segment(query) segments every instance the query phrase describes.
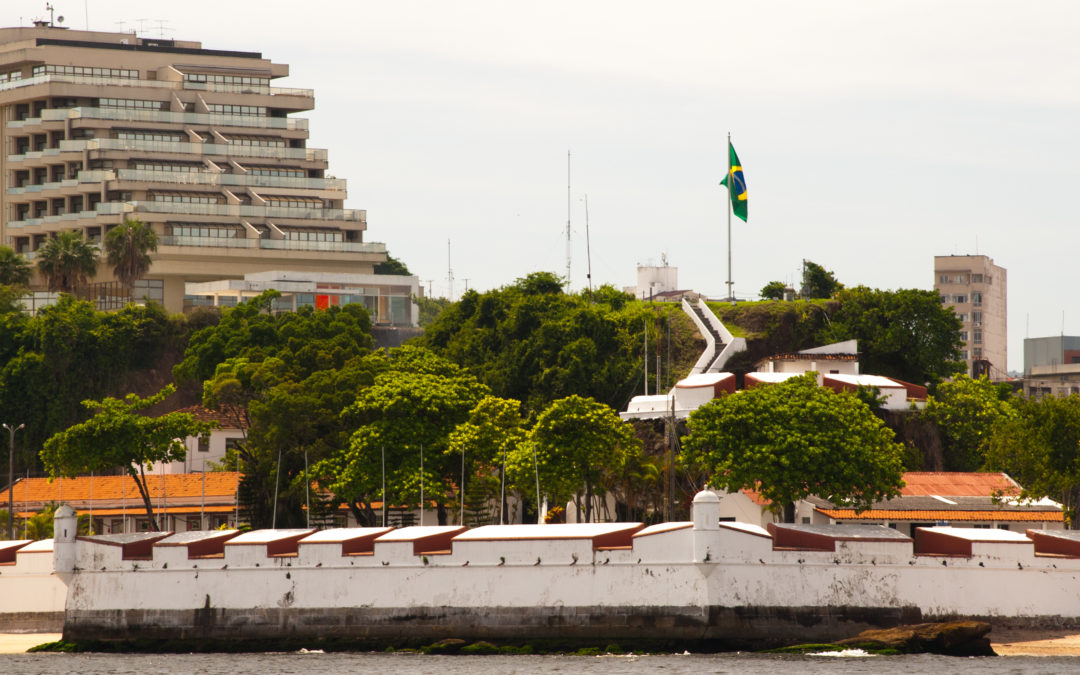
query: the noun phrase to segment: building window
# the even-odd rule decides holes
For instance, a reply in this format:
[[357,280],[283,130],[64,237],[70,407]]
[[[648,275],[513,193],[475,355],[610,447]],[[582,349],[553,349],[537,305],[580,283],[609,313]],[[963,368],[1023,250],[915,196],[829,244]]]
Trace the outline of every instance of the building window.
[[982,296],[981,292],[972,292],[972,303],[977,306],[981,306],[982,302]]
[[269,86],[270,78],[235,75],[227,75],[200,73],[184,73],[184,78],[185,82],[216,84],[250,86]]
[[257,176],[288,177],[306,177],[305,171],[298,169],[271,167],[256,167],[248,166],[248,175]]
[[977,311],[972,313],[972,321],[975,326],[982,326],[982,315],[981,311]]
[[98,106],[104,108],[116,108],[137,109],[162,111],[168,109],[168,101],[163,101],[128,99],[106,98],[100,98],[98,101]]
[[334,242],[339,242],[343,241],[343,232],[335,230],[306,230],[294,228],[281,228],[287,239],[294,241],[311,241]]
[[192,223],[169,223],[166,228],[170,235],[180,237],[211,238],[218,238],[225,239],[240,238],[242,234],[241,226]]
[[323,209],[323,202],[321,199],[295,196],[264,196],[261,197],[267,202],[267,206],[272,207],[304,208],[311,209]]
[[128,79],[139,79],[139,70],[108,68],[103,68],[79,66],[57,65],[47,64],[35,66],[32,71],[34,76],[49,74],[82,76],[87,77],[102,77]]
[[205,436],[200,436],[198,439],[198,452],[209,452],[210,448],[210,441],[209,437]]
[[983,283],[984,278],[982,274],[972,274],[972,283]]
[[191,204],[223,204],[225,201],[224,197],[220,195],[207,193],[159,193],[152,194],[152,201]]
[[16,71],[5,73],[0,73],[0,83],[3,83],[13,81],[17,81],[22,79],[22,73],[21,69]]
[[968,320],[968,314],[964,313],[961,313],[957,314],[958,319],[963,323],[966,323]]
[[257,106],[230,104],[207,104],[207,108],[211,114],[216,114],[240,116],[267,116],[268,111],[265,106]]
[[233,136],[226,136],[232,145],[256,147],[275,147],[282,148],[286,147],[286,142],[284,139],[267,136]]
[[973,333],[973,342],[976,344],[981,344],[983,335],[981,330],[974,330]]
[[959,334],[961,341],[967,342],[968,338],[968,331],[960,331]]
[[150,141],[161,142],[182,142],[186,140],[187,136],[181,133],[159,131],[141,130],[121,130],[116,133],[116,138],[123,140]]
[[953,296],[953,302],[959,304],[967,302],[967,295],[958,294]]
[[164,302],[164,295],[163,291],[164,281],[160,279],[139,279],[134,282],[133,289],[133,296],[138,299],[143,299],[156,302],[160,304]]
[[982,357],[982,349],[980,348],[973,348],[973,354],[974,358],[979,359]]
[[203,164],[189,163],[153,162],[142,160],[136,160],[133,165],[135,170],[150,171],[179,172],[199,172],[203,169]]

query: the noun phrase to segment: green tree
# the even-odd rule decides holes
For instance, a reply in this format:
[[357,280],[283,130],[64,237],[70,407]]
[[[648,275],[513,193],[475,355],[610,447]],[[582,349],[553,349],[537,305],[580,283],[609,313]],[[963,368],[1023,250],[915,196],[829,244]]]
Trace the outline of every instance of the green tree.
[[839,306],[833,310],[829,321],[817,337],[823,343],[852,339],[859,340],[861,370],[918,384],[934,385],[963,371],[965,365],[959,359],[962,344],[960,337],[961,322],[951,308],[944,307],[937,292],[914,289],[885,291],[860,286],[838,292]]
[[14,251],[10,246],[0,246],[0,285],[19,286],[28,286],[32,278],[33,271],[31,266],[25,258]]
[[1080,529],[1078,510],[1080,506],[1080,396],[1074,394],[1067,397],[1046,396],[1040,399],[1019,399],[1014,402],[1018,414],[1001,417],[994,425],[986,453],[986,468],[1007,473],[1023,486],[1021,498],[1037,499],[1048,496],[1062,504],[1066,512],[1071,529]]
[[552,402],[539,416],[529,435],[529,444],[521,445],[513,455],[511,473],[522,495],[532,494],[535,477],[538,472],[541,492],[559,506],[574,498],[580,512],[583,503],[585,522],[593,522],[593,494],[602,495],[617,482],[625,464],[640,453],[641,445],[629,424],[621,420],[612,408],[590,398],[574,395]]
[[[613,290],[602,287],[592,296],[563,294],[558,276],[543,272],[519,279],[513,284],[483,294],[469,290],[459,302],[447,308],[415,342],[470,370],[498,396],[522,401],[527,417],[534,417],[552,401],[574,394],[588,396],[621,410],[642,385],[643,331],[648,327],[652,356],[666,350],[667,336],[671,336],[672,366],[665,365],[668,377],[662,378],[663,386],[673,385],[672,372],[685,372],[700,355],[700,341],[692,324],[676,303],[641,303]],[[654,368],[650,368],[650,379],[654,379]]]
[[45,277],[49,290],[70,293],[86,285],[89,279],[96,275],[98,259],[98,252],[96,248],[85,241],[78,231],[61,231],[54,237],[48,239],[36,252],[38,270]]
[[83,406],[98,411],[90,419],[56,434],[45,442],[41,455],[44,465],[52,477],[70,477],[89,472],[102,472],[120,466],[133,478],[143,499],[152,530],[158,530],[146,482],[145,468],[156,462],[182,461],[187,453],[183,441],[188,436],[205,436],[214,425],[195,421],[191,414],[174,412],[156,417],[147,417],[139,413],[164,400],[176,390],[170,385],[153,396],[144,399],[130,393],[124,400],[108,397],[100,401],[86,400]]
[[373,524],[377,522],[371,502],[382,500],[382,459],[385,454],[387,499],[399,504],[419,505],[421,488],[426,502],[435,500],[440,524],[446,523],[446,505],[454,493],[453,485],[460,477],[460,459],[456,463],[448,449],[449,436],[457,426],[468,419],[469,413],[491,391],[461,368],[428,352],[410,347],[391,350],[386,369],[375,377],[372,385],[363,389],[343,414],[354,431],[345,450],[324,460],[312,471],[321,484],[347,505],[361,523]]
[[409,276],[411,274],[406,264],[402,261],[388,254],[386,260],[375,265],[373,273],[381,275],[402,275]]
[[767,300],[782,300],[784,297],[784,293],[787,285],[780,281],[771,281],[764,286],[759,293],[761,298]]
[[1016,414],[1009,386],[994,384],[984,377],[973,379],[965,375],[959,375],[954,380],[940,384],[935,393],[929,397],[922,415],[937,426],[943,443],[943,458],[945,469],[949,471],[976,471],[982,469],[996,424],[1012,419]]
[[838,394],[817,385],[814,373],[721,397],[691,413],[688,423],[690,434],[683,441],[689,462],[706,470],[711,486],[731,491],[754,489],[780,509],[787,523],[794,518],[794,503],[813,494],[863,511],[881,499],[897,496],[903,483],[903,447],[893,441],[893,433],[855,395]]
[[812,261],[804,260],[802,287],[800,293],[804,299],[825,299],[830,298],[845,287],[837,281],[833,273]]
[[[463,471],[466,482],[465,486],[458,485],[458,489],[469,491],[471,495],[499,496],[501,513],[505,513],[507,505],[501,502],[502,486],[506,463],[525,443],[527,435],[519,401],[486,396],[470,412],[467,420],[457,426],[450,436],[448,450],[451,455],[462,457]],[[470,490],[473,481],[478,481],[489,490]]]
[[158,237],[151,225],[147,224],[136,218],[125,217],[122,223],[110,230],[105,236],[104,247],[108,264],[112,266],[114,275],[131,295],[135,282],[142,278],[150,268],[152,260],[150,254],[157,251]]
[[425,327],[433,323],[441,314],[444,310],[452,304],[447,298],[436,298],[413,296],[412,301],[417,304],[419,311],[419,326]]

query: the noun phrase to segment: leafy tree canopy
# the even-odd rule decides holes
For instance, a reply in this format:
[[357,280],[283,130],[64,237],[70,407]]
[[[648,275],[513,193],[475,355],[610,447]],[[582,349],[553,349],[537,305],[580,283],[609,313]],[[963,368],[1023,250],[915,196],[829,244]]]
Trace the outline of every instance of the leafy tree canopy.
[[1080,529],[1078,510],[1080,506],[1080,397],[1074,394],[1067,397],[1046,396],[1039,399],[1023,398],[1013,401],[1018,414],[1003,417],[995,423],[986,454],[986,468],[1006,472],[1023,486],[1022,498],[1037,499],[1048,496],[1064,506],[1072,529]]
[[90,279],[96,275],[98,260],[97,249],[84,240],[80,232],[64,230],[47,239],[36,251],[37,265],[39,272],[46,278],[49,291],[72,292],[86,285]]
[[573,395],[552,402],[540,415],[529,435],[530,445],[519,445],[510,462],[509,471],[515,485],[522,494],[530,495],[535,491],[534,484],[538,472],[541,495],[547,495],[553,504],[562,504],[571,499],[584,503],[585,521],[592,521],[592,498],[594,491],[605,492],[629,461],[640,454],[641,444],[629,424],[621,420],[612,408],[590,398]]
[[886,291],[859,286],[838,292],[839,305],[833,310],[830,320],[818,335],[818,340],[823,343],[852,339],[859,340],[860,369],[865,372],[897,378],[911,383],[935,385],[943,380],[963,371],[964,365],[959,359],[962,344],[959,332],[962,326],[957,316],[950,308],[943,306],[936,291],[909,289]]
[[976,471],[982,469],[996,424],[1013,419],[1017,414],[1011,398],[1011,390],[1007,384],[994,384],[984,377],[973,379],[965,375],[958,375],[954,380],[940,384],[934,394],[928,397],[927,404],[922,414],[937,426],[942,437],[944,466],[948,471]]
[[403,275],[407,276],[411,274],[406,264],[402,261],[388,254],[387,260],[377,264],[374,267],[374,273],[381,275]]
[[252,362],[260,362],[270,357],[281,359],[285,378],[299,380],[318,370],[342,367],[349,358],[365,354],[373,345],[369,315],[361,305],[353,304],[321,310],[303,306],[295,312],[273,314],[268,311],[274,299],[280,295],[277,291],[268,291],[258,297],[223,312],[220,322],[194,333],[189,341],[183,361],[173,370],[179,381],[190,379],[202,381],[213,377],[218,364],[232,358],[243,357]]
[[342,414],[354,430],[347,448],[322,462],[314,469],[322,484],[347,503],[362,522],[373,523],[372,502],[382,499],[382,457],[386,460],[387,498],[398,504],[419,504],[422,484],[427,499],[437,500],[441,522],[445,521],[445,498],[453,492],[452,485],[460,470],[460,461],[454,462],[448,447],[449,437],[490,390],[458,366],[421,349],[407,347],[391,350],[388,357],[372,355],[371,364],[385,358],[386,369],[375,376],[373,384],[361,390],[355,400]]
[[784,292],[787,285],[780,281],[771,281],[764,286],[759,293],[760,297],[767,300],[782,300],[784,296]]
[[690,435],[683,439],[688,461],[705,469],[711,486],[727,490],[754,489],[779,508],[790,510],[788,505],[813,494],[863,511],[881,499],[898,495],[903,482],[902,447],[893,441],[893,434],[857,397],[818,386],[813,373],[780,383],[757,387],[711,401],[691,414],[688,423]]
[[0,285],[15,286],[29,286],[33,274],[33,270],[29,262],[21,255],[17,253],[9,246],[0,246]]
[[801,297],[808,299],[821,299],[830,298],[836,293],[844,288],[843,284],[836,280],[834,273],[811,261],[804,261],[803,280],[801,291]]
[[104,239],[104,248],[108,265],[113,267],[113,274],[121,284],[130,291],[136,281],[143,277],[151,266],[151,253],[156,252],[158,243],[157,235],[151,226],[136,218],[125,217],[122,223],[107,232]]
[[642,385],[643,332],[648,329],[653,357],[665,349],[670,328],[673,367],[664,366],[669,375],[663,386],[673,384],[672,370],[681,376],[700,355],[700,344],[692,324],[675,303],[640,303],[611,288],[600,287],[590,302],[587,294],[562,294],[559,279],[551,273],[537,273],[518,280],[515,284],[481,294],[470,290],[459,302],[447,308],[416,343],[470,370],[498,396],[522,401],[529,417],[537,415],[549,402],[574,394],[588,396],[621,410]]
[[160,402],[176,390],[171,385],[153,396],[143,399],[131,393],[122,400],[108,397],[100,401],[86,400],[84,406],[97,411],[93,417],[54,435],[45,443],[41,455],[45,467],[53,477],[105,471],[118,466],[123,467],[136,482],[153,529],[158,530],[146,484],[144,469],[156,462],[182,461],[187,453],[183,441],[187,437],[208,434],[214,425],[197,421],[188,413],[171,413],[156,417],[145,417],[140,412]]

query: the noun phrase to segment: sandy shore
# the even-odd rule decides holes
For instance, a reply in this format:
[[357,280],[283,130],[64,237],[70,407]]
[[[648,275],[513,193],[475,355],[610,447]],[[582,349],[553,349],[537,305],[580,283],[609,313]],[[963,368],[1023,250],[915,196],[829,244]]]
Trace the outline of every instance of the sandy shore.
[[22,653],[26,651],[30,648],[44,643],[56,641],[61,639],[61,634],[57,633],[0,633],[0,654]]
[[994,630],[990,635],[992,646],[996,653],[1003,656],[1080,656],[1080,634],[1069,631],[1019,630]]

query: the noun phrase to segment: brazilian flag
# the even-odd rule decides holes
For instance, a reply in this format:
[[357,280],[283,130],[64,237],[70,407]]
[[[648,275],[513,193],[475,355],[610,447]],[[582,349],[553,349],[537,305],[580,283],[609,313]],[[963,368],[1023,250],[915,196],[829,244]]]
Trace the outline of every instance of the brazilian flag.
[[729,174],[719,183],[728,188],[734,215],[747,222],[748,204],[748,193],[741,163],[732,145],[729,141],[729,155],[730,165]]

